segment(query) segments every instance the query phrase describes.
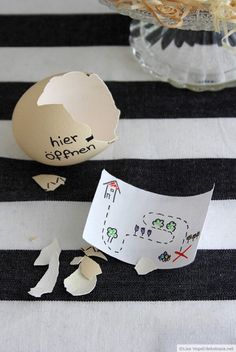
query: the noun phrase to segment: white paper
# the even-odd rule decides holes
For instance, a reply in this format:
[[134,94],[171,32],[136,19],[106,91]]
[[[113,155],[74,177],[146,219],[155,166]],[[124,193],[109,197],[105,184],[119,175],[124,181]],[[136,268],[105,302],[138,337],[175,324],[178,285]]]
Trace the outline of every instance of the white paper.
[[207,212],[213,189],[203,194],[187,197],[174,197],[161,195],[139,189],[120,180],[103,170],[91,207],[84,230],[83,237],[87,242],[108,254],[127,263],[136,264],[141,257],[146,257],[152,259],[157,265],[158,269],[168,269],[182,267],[187,265],[194,261],[200,236]]
[[36,286],[30,289],[29,294],[35,297],[41,297],[42,295],[43,294],[52,292],[55,286],[59,272],[59,258],[61,250],[57,240],[55,239],[50,245],[42,249],[39,256],[34,263],[35,266],[45,265],[49,265],[47,270]]
[[97,281],[97,277],[95,276],[90,280],[89,280],[82,275],[80,271],[80,268],[78,268],[69,276],[64,280],[64,285],[67,291],[68,292],[74,296],[79,296],[89,294],[96,286]]

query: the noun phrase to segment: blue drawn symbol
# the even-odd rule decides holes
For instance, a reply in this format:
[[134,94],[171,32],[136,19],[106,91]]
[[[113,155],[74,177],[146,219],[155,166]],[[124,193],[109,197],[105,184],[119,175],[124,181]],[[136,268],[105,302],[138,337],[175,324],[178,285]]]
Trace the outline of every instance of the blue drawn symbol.
[[139,231],[139,226],[137,225],[135,225],[135,230],[134,228],[135,233],[134,236],[137,236],[137,232]]
[[160,261],[165,262],[169,261],[171,257],[172,256],[168,254],[166,250],[165,252],[162,253],[158,258]]
[[141,231],[142,237],[145,233],[145,228],[143,227],[142,226]]

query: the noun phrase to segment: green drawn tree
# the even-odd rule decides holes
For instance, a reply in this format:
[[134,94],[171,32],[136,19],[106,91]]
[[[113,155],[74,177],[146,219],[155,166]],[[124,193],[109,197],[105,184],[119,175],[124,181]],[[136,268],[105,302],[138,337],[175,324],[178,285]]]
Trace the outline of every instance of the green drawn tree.
[[113,239],[117,238],[118,237],[117,230],[118,229],[114,228],[108,227],[107,230],[108,242],[109,242],[111,243]]
[[176,228],[176,223],[173,221],[169,222],[166,226],[167,230],[171,232],[174,232]]
[[152,222],[152,224],[153,226],[159,229],[162,229],[160,228],[164,227],[164,220],[158,218],[156,219]]

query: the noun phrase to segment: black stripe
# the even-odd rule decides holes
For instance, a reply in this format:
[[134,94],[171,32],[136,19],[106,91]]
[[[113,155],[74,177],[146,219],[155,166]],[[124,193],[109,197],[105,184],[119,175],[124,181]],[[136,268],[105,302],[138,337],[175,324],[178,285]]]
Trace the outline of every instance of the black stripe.
[[[115,100],[116,104],[121,111],[121,118],[133,119],[158,118],[193,118],[216,117],[230,117],[235,116],[236,104],[235,100],[236,88],[227,89],[219,92],[213,92],[197,93],[182,89],[177,89],[168,84],[160,82],[114,82],[108,81],[107,84]],[[15,105],[21,96],[33,83],[19,82],[0,82],[0,99],[2,103],[0,105],[0,119],[10,119]]]
[[[75,251],[62,251],[60,259],[60,274],[55,288],[52,294],[47,294],[36,300],[96,301],[173,301],[196,300],[236,300],[236,250],[199,250],[195,262],[188,266],[180,269],[166,270],[160,270],[150,273],[145,276],[139,276],[132,266],[111,258],[106,262],[96,258],[95,260],[101,264],[103,274],[98,276],[97,286],[91,294],[80,297],[74,297],[65,291],[63,284],[63,280],[77,268],[68,264],[79,253]],[[12,251],[0,250],[0,279],[1,285],[0,296],[0,300],[35,300],[35,299],[27,293],[31,287],[35,286],[46,270],[46,267],[34,267],[33,264],[38,254],[38,251],[28,251],[22,250]]]
[[[122,160],[96,161],[88,161],[84,163],[68,167],[51,167],[31,161],[27,161],[3,158],[0,158],[0,168],[1,172],[0,179],[0,201],[19,201],[44,200],[92,201],[102,169],[104,168],[113,175],[133,185],[153,192],[175,196],[183,196],[192,195],[205,192],[211,189],[213,183],[216,183],[213,199],[236,199],[236,159],[199,159],[153,160],[130,159]],[[67,178],[66,184],[53,192],[44,192],[31,178],[36,175],[43,173],[56,174]]]
[[77,14],[69,15],[0,15],[0,46],[4,47],[21,47],[25,46],[30,47],[79,46],[108,45],[128,45],[129,28],[130,18],[116,14]]

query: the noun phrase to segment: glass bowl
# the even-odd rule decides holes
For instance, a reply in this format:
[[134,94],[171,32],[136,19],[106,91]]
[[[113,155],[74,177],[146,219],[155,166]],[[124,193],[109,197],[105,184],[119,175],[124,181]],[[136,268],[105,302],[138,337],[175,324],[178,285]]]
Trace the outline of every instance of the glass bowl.
[[[161,18],[164,28],[148,11],[132,10],[127,8],[117,7],[112,0],[100,0],[101,3],[118,12],[121,14],[129,16],[133,19],[130,26],[130,33],[129,40],[134,55],[144,69],[156,77],[158,80],[168,82],[179,88],[187,88],[196,91],[219,90],[228,87],[232,87],[236,86],[236,52],[222,45],[222,39],[224,36],[222,27],[220,33],[214,31],[214,24],[212,16],[209,12],[199,10],[192,12],[184,18],[181,28],[167,28],[174,24],[172,20],[166,17]],[[236,46],[236,34],[231,34],[229,41],[232,47]],[[228,24],[228,30],[232,29],[232,24]]]

